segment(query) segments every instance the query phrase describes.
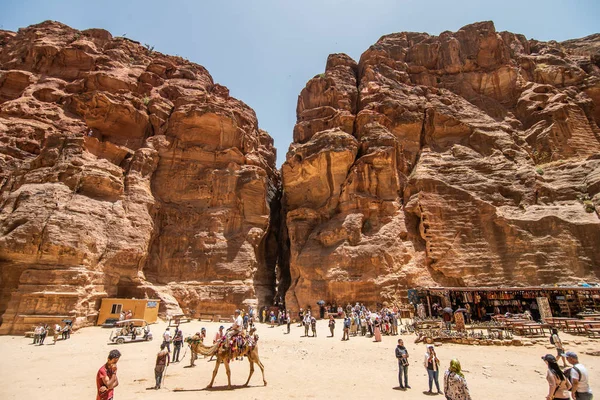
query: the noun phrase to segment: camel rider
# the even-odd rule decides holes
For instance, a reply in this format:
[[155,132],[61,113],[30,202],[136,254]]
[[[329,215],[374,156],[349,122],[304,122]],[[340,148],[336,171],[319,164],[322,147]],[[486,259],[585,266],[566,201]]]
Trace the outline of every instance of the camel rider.
[[239,309],[235,311],[235,315],[233,318],[233,324],[227,330],[225,344],[228,348],[230,342],[233,337],[242,333],[243,329],[243,319]]
[[233,319],[233,323],[230,328],[227,329],[227,335],[228,339],[229,339],[234,336],[241,333],[243,329],[243,318],[242,318],[240,310],[235,310],[235,315]]

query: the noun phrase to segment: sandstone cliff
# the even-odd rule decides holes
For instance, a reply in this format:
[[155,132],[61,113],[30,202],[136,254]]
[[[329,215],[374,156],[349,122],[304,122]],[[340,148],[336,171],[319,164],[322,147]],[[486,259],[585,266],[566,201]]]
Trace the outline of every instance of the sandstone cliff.
[[16,32],[0,32],[0,334],[28,330],[32,323],[74,318],[81,325],[95,322],[99,299],[108,296],[159,297],[164,309],[227,314],[243,304],[269,304],[284,293],[288,308],[296,309],[323,300],[343,303],[357,300],[371,304],[403,298],[407,288],[428,285],[533,285],[600,280],[600,35],[558,43],[528,40],[521,35],[496,31],[491,21],[434,36],[418,32],[386,35],[364,53],[358,63],[342,53],[329,56],[325,72],[310,80],[299,96],[294,137],[279,178],[272,139],[258,127],[255,112],[215,82],[203,67],[98,29],[78,31],[56,22],[46,22]]
[[538,42],[510,32],[496,32],[493,22],[481,22],[435,36],[408,32],[386,35],[362,54],[358,63],[342,53],[328,57],[325,73],[313,77],[299,95],[294,139],[282,168],[285,220],[290,242],[288,308],[306,307],[319,299],[344,303],[357,300],[372,304],[402,298],[406,288],[417,286],[507,285],[516,286],[600,280],[600,35],[563,42]]
[[270,202],[278,197],[279,175],[275,168],[275,151],[271,137],[259,128],[255,112],[239,100],[230,97],[227,88],[215,83],[205,68],[178,57],[166,56],[129,39],[113,36],[100,28],[78,31],[59,23],[49,21],[14,32],[0,31],[0,297],[1,333],[29,330],[33,322],[53,322],[64,317],[77,318],[77,324],[94,323],[100,297],[111,296],[159,297],[168,308],[228,314],[241,304],[270,302],[274,294],[276,250],[264,246],[274,234],[269,224]]

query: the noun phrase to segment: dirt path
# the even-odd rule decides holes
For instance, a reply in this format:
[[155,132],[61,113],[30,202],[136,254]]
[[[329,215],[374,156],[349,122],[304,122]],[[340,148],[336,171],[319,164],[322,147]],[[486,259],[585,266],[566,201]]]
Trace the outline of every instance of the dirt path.
[[[342,333],[340,322],[334,338],[328,338],[327,321],[318,321],[318,338],[303,338],[304,329],[293,325],[290,335],[284,333],[285,326],[272,328],[259,324],[259,348],[268,386],[263,387],[258,366],[248,388],[240,387],[248,377],[249,367],[247,360],[233,362],[231,366],[233,391],[226,390],[227,379],[222,365],[212,390],[203,390],[210,380],[215,363],[199,358],[195,368],[188,368],[190,355],[188,350],[184,361],[168,367],[165,384],[161,390],[148,390],[154,383],[154,362],[166,323],[159,323],[151,326],[155,341],[114,346],[107,344],[110,330],[96,327],[83,329],[73,334],[69,340],[52,345],[52,338],[47,338],[45,346],[32,346],[31,339],[15,336],[0,336],[0,348],[5,361],[0,366],[0,400],[67,397],[73,399],[93,399],[95,395],[95,375],[111,349],[118,348],[123,355],[118,365],[120,386],[115,389],[115,400],[152,399],[196,399],[200,398],[223,399],[241,396],[248,399],[310,398],[315,399],[372,399],[385,397],[419,399],[444,397],[427,395],[427,375],[423,367],[424,345],[413,343],[414,336],[402,335],[410,354],[409,383],[413,388],[405,392],[397,389],[397,364],[394,354],[397,338],[384,336],[382,342],[376,343],[366,337],[353,337],[347,342],[340,341]],[[546,368],[540,356],[553,351],[540,344],[530,347],[492,346],[472,346],[446,344],[436,349],[444,371],[453,357],[460,359],[474,399],[542,399],[547,395]],[[593,340],[562,334],[563,340],[570,342],[566,349],[577,351],[583,364],[588,367],[593,390],[600,391],[600,357],[587,356],[582,352],[600,349],[600,340]],[[220,323],[193,322],[181,325],[185,337],[205,327],[211,340]]]

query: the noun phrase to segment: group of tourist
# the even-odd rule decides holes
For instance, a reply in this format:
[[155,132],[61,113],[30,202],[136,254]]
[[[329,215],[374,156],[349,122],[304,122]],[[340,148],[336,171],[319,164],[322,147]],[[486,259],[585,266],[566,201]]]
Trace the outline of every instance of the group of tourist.
[[59,326],[61,325],[57,323],[51,328],[48,324],[40,324],[35,327],[33,337],[33,345],[43,345],[46,338],[51,332],[53,336],[53,343],[55,345],[58,340],[59,335],[61,335],[62,340],[66,340],[70,338],[70,334],[72,329],[71,324],[65,323],[63,327]]
[[[593,398],[592,392],[589,383],[589,375],[587,369],[579,362],[578,355],[572,351],[565,352],[565,348],[556,328],[553,327],[550,341],[556,348],[557,355],[555,356],[548,354],[542,357],[548,368],[546,378],[548,382],[548,400],[557,399],[555,400],[571,399],[571,393],[574,399],[581,400],[589,400]],[[564,370],[563,371],[557,363],[561,358]],[[568,361],[571,367],[566,366]]]
[[[456,358],[450,361],[449,368],[445,371],[444,378],[444,392],[446,399],[453,400],[471,400],[471,398],[465,377],[462,372],[460,363]],[[423,365],[427,372],[428,376],[428,389],[427,394],[433,394],[432,390],[434,382],[438,394],[442,393],[439,382],[439,377],[440,361],[435,351],[434,345],[429,344],[426,349]],[[403,390],[410,389],[408,382],[409,354],[402,339],[398,339],[398,344],[395,350],[395,355],[398,361],[398,374],[399,388]]]
[[[557,350],[557,357],[548,354],[542,357],[548,366],[547,377],[549,393],[546,400],[564,400],[572,398],[578,400],[592,400],[593,396],[589,384],[589,375],[587,369],[579,362],[577,353],[565,351],[557,330],[553,330],[551,340]],[[444,394],[447,400],[472,400],[459,359],[451,359],[443,377],[443,392],[439,380],[440,362],[433,344],[428,344],[423,359],[423,366],[427,372],[428,380],[428,394],[433,394],[434,384],[437,394]],[[381,327],[386,324],[395,325],[396,329],[389,327],[385,329],[392,335],[397,334],[397,325],[396,310],[383,309],[378,312],[373,312],[358,303],[345,311],[343,340],[348,340],[350,335],[370,335],[381,342]],[[160,389],[167,366],[172,362],[179,362],[180,350],[183,345],[183,333],[177,325],[174,335],[171,336],[170,328],[166,328],[155,363],[155,389]],[[118,384],[116,365],[121,355],[117,349],[109,353],[107,362],[98,370],[97,379],[98,398],[112,398],[113,391]],[[395,349],[395,356],[398,362],[398,375],[399,389],[405,390],[410,389],[409,376],[410,355],[402,339],[398,339],[398,343]],[[232,326],[224,333],[224,326],[220,326],[213,339],[213,344],[223,340],[230,340],[230,336],[243,331],[252,318],[244,319],[240,310],[236,310]],[[312,336],[316,337],[316,319],[309,310],[300,310],[300,326],[305,326],[305,336],[309,336],[309,328],[312,328]],[[203,328],[192,337],[191,341],[199,341],[203,343],[206,337],[206,329]],[[291,317],[290,311],[282,311],[282,323],[288,323],[288,334]],[[335,319],[332,314],[327,322],[332,336],[335,328]],[[568,363],[572,366],[564,370],[559,367],[557,358],[563,358],[563,367]],[[192,351],[190,367],[198,356]],[[274,320],[264,318],[264,322],[277,323],[279,316]],[[171,342],[174,346],[174,352],[170,360]]]
[[[356,302],[355,306],[348,304],[347,309],[335,314],[329,314],[328,325],[331,335],[328,337],[334,337],[336,322],[334,315],[343,316],[343,330],[342,341],[349,340],[350,336],[358,336],[373,337],[377,343],[382,340],[382,335],[398,335],[398,325],[400,320],[398,310],[396,307],[389,309],[385,307],[378,311],[372,311],[362,304]],[[305,337],[316,337],[317,333],[316,328],[317,320],[310,309],[305,310],[301,307],[298,314],[299,327],[304,325],[305,331]],[[288,309],[287,313],[283,312],[283,321],[286,321],[288,325],[288,334],[291,320],[291,314]],[[313,332],[309,336],[309,330]]]

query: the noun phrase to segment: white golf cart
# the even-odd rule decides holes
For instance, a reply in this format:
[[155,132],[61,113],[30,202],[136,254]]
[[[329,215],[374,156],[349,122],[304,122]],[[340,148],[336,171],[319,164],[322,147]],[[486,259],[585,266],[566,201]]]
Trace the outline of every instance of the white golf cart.
[[150,331],[148,323],[142,319],[130,319],[116,322],[114,330],[111,332],[109,340],[113,343],[120,344],[128,342],[147,341],[152,341],[152,334]]

